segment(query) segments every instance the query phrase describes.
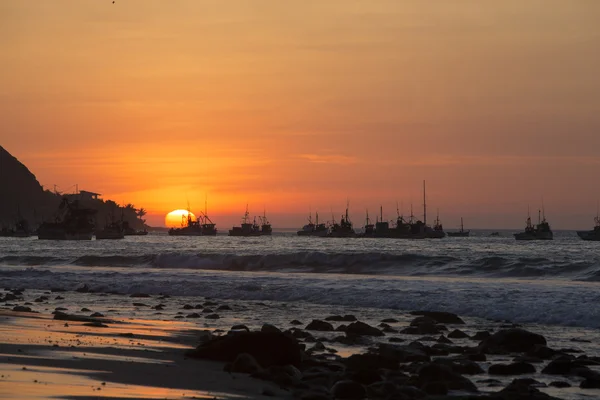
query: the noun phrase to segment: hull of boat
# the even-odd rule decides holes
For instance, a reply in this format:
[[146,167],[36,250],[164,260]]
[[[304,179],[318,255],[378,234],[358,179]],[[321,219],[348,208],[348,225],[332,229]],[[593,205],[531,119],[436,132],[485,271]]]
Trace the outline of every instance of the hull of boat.
[[75,233],[59,232],[38,232],[38,239],[43,240],[70,240],[74,241],[85,240],[92,240],[93,232],[79,232]]
[[600,233],[599,235],[597,231],[591,230],[593,231],[577,231],[577,235],[583,240],[588,241],[600,241]]
[[349,232],[344,231],[340,232],[331,232],[329,235],[329,237],[336,238],[350,238],[355,237],[358,235],[354,232]]
[[469,237],[470,235],[470,231],[465,231],[463,232],[447,232],[447,235],[450,237]]
[[553,236],[552,232],[544,232],[532,233],[523,232],[515,234],[514,235],[515,239],[521,241],[547,240],[553,240]]
[[298,231],[297,234],[298,236],[311,237],[327,237],[329,233],[327,230],[322,230],[324,231]]

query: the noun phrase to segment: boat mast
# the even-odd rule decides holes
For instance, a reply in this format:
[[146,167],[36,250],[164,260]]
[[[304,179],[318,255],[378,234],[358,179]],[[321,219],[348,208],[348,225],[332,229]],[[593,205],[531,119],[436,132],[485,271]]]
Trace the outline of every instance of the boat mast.
[[383,222],[382,209],[382,205],[380,205],[380,222]]
[[423,180],[423,201],[424,219],[424,225],[428,224],[427,223],[427,217],[426,198],[426,191],[425,180]]
[[464,231],[463,218],[462,216],[461,218],[461,232],[462,232]]

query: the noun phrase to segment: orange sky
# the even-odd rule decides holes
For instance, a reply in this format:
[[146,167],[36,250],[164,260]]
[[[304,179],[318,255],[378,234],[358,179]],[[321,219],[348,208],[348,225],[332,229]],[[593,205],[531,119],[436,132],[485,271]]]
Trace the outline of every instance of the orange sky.
[[365,207],[375,212],[381,202],[387,217],[393,218],[397,200],[408,214],[411,199],[419,209],[421,181],[427,179],[430,210],[438,208],[447,228],[456,227],[462,214],[468,227],[521,227],[528,207],[537,208],[543,195],[549,220],[557,229],[591,226],[600,192],[597,182],[600,169],[600,0],[410,1],[307,0],[299,3],[277,0],[116,0],[0,0],[0,143],[29,167],[43,184],[66,189],[74,184],[118,201],[131,202],[150,210],[149,223],[162,224],[165,212],[191,204],[192,211],[203,207],[205,193],[221,230],[239,219],[247,201],[254,215],[266,207],[274,226],[300,226],[310,207],[329,217],[331,208],[338,216],[349,198],[356,225],[362,225]]

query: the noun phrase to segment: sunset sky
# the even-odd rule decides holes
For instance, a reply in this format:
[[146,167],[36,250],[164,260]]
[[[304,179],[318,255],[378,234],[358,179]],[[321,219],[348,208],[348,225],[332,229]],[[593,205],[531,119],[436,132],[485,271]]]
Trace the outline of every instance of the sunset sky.
[[117,201],[146,207],[150,225],[162,225],[166,212],[191,204],[192,211],[203,208],[205,196],[220,230],[238,222],[248,202],[252,215],[267,210],[275,227],[301,227],[310,208],[330,219],[332,209],[338,218],[349,199],[354,225],[362,226],[366,207],[374,215],[382,203],[386,218],[394,218],[398,201],[407,215],[411,201],[420,215],[422,179],[428,180],[428,204],[433,215],[438,207],[446,229],[457,228],[463,215],[467,227],[523,227],[528,205],[537,210],[543,198],[549,220],[555,229],[592,226],[600,191],[600,0],[413,0],[302,0],[115,0],[0,0],[0,144],[27,165],[42,184],[67,190],[75,184]]

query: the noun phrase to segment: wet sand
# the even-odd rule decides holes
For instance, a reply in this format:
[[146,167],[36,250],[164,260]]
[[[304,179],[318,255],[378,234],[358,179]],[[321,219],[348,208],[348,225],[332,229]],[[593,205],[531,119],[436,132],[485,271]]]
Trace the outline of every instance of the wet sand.
[[[17,313],[0,309],[0,399],[95,399],[100,398],[121,399],[154,399],[213,398],[224,399],[288,397],[288,393],[267,382],[258,381],[243,374],[229,374],[223,372],[224,363],[187,359],[183,353],[197,344],[201,333],[196,326],[185,322],[169,322],[153,320],[118,320],[106,327],[89,327],[80,322],[54,320],[52,315],[29,313]],[[270,397],[262,395],[265,391]]]

